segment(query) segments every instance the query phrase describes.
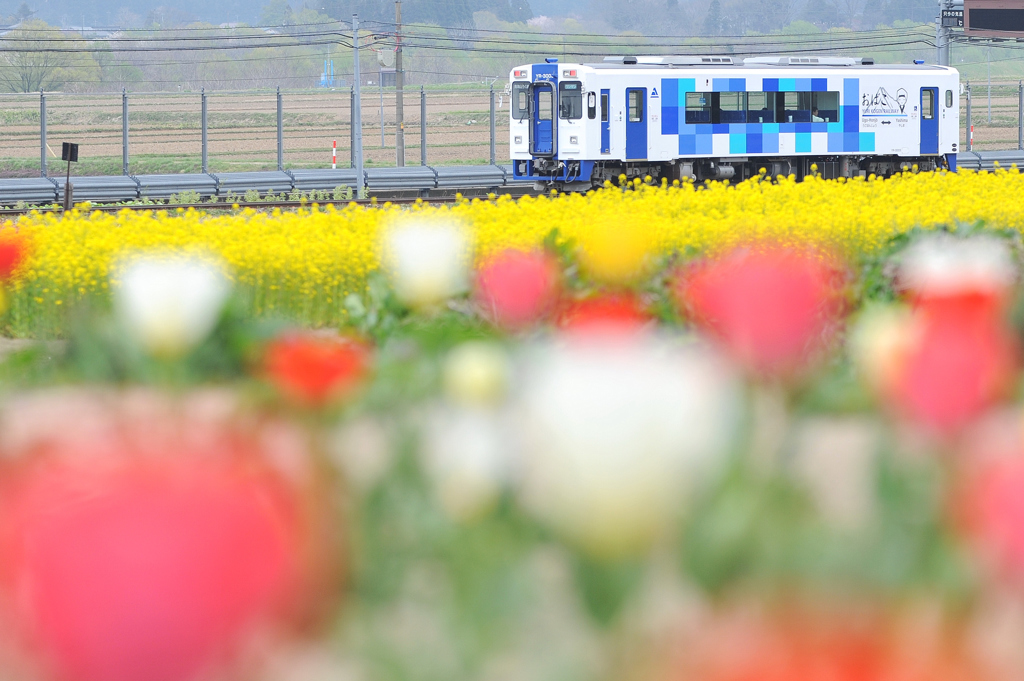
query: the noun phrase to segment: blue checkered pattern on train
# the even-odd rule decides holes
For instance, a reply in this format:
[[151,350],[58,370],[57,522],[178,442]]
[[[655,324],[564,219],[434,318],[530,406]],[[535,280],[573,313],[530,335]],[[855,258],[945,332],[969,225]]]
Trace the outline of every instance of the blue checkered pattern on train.
[[[723,149],[728,138],[728,154],[779,153],[779,136],[792,136],[794,153],[811,153],[813,148],[829,153],[875,151],[875,133],[859,131],[859,78],[842,78],[842,104],[839,111],[839,122],[685,124],[685,100],[687,92],[697,92],[695,78],[663,78],[661,88],[662,108],[661,128],[662,135],[677,135],[680,155],[712,155],[714,146]],[[789,92],[798,91],[825,92],[829,90],[827,78],[713,78],[708,92]],[[818,144],[814,144],[814,136],[819,136]],[[715,138],[723,140],[716,145]]]

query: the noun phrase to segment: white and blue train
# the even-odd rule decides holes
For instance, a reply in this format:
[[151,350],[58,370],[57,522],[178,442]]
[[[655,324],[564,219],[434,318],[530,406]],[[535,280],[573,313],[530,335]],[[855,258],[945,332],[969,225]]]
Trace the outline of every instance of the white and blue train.
[[959,130],[959,74],[954,68],[922,64],[896,65],[874,64],[872,60],[837,57],[755,57],[735,63],[731,57],[661,56],[653,57],[610,57],[597,64],[559,63],[554,60],[514,68],[511,73],[510,154],[516,179],[579,191],[625,175],[629,178],[650,176],[655,180],[749,178],[764,168],[770,175],[808,175],[813,163],[825,178],[891,174],[916,165],[920,170],[955,169]]

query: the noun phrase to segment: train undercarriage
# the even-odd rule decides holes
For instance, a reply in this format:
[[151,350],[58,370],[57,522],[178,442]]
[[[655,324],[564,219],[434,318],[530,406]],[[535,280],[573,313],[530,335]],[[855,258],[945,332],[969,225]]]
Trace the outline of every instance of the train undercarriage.
[[749,157],[733,156],[721,158],[679,159],[667,162],[641,162],[601,161],[592,163],[543,159],[548,164],[533,162],[533,175],[550,174],[550,180],[536,182],[537,188],[553,188],[565,191],[584,191],[601,186],[607,181],[617,185],[623,174],[629,182],[637,178],[659,185],[663,178],[670,182],[717,180],[742,181],[763,174],[772,178],[793,175],[798,180],[815,174],[825,179],[864,177],[872,175],[886,177],[905,171],[931,171],[949,167],[946,157],[940,155],[916,157],[884,156],[823,156],[790,157]]

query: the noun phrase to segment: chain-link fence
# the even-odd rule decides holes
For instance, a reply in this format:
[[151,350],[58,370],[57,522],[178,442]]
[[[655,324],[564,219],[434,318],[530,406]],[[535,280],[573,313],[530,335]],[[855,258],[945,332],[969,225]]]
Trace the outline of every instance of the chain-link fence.
[[[49,93],[42,95],[0,95],[0,123],[3,127],[3,143],[0,147],[0,177],[38,177],[44,163],[56,174],[61,142],[76,142],[82,145],[76,175],[116,175],[124,172],[123,96]],[[491,133],[491,92],[486,89],[406,89],[404,95],[405,153],[407,166],[423,162],[421,139],[426,138],[426,162],[431,165],[469,165],[490,163],[492,143],[496,162],[508,160],[508,99],[500,89],[494,92],[494,137]],[[203,171],[203,93],[128,93],[128,166],[130,174],[189,173]],[[206,92],[206,170],[212,173],[271,170],[278,168],[278,132],[277,95],[275,91]],[[331,167],[333,145],[336,141],[338,168],[351,165],[351,90],[341,89],[286,91],[281,93],[281,157],[285,169]],[[965,82],[960,104],[960,150],[1021,149],[1024,138],[1021,86],[1019,82]],[[396,166],[396,89],[365,86],[362,91],[363,148],[366,167]]]
[[[333,90],[282,91],[279,118],[276,91],[181,93],[128,93],[127,157],[130,174],[185,173],[202,172],[205,154],[208,173],[271,170],[278,168],[278,130],[280,125],[281,157],[285,169],[332,167],[332,144],[337,143],[337,167],[349,167],[351,159],[352,91],[340,88]],[[0,148],[0,177],[38,177],[45,164],[56,175],[62,141],[81,144],[76,175],[110,175],[123,173],[124,150],[123,95],[46,93],[31,95],[0,95],[0,119],[4,141]],[[429,89],[405,88],[404,97],[405,165],[419,165],[423,160],[421,139],[426,138],[426,162],[431,166],[487,164],[493,157],[499,164],[508,160],[508,99],[500,89],[493,92],[493,133],[490,89]],[[361,94],[365,167],[396,166],[396,89],[364,86]],[[203,98],[206,105],[206,135],[203,134]]]
[[[968,81],[963,83],[963,92],[960,99],[960,149],[965,151],[1024,149],[1024,114],[1021,82],[1004,82]],[[971,128],[973,124],[973,142]]]

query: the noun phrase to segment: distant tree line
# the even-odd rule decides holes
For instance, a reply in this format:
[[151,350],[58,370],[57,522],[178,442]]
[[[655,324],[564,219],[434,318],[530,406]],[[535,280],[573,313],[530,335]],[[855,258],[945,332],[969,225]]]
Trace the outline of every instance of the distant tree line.
[[[504,22],[525,22],[534,16],[528,0],[402,0],[403,22],[435,24],[444,27],[472,27],[474,12],[489,12]],[[306,6],[334,18],[345,21],[349,20],[356,12],[362,20],[393,22],[395,17],[395,4],[393,0],[308,0]],[[278,4],[284,0],[277,0]]]

